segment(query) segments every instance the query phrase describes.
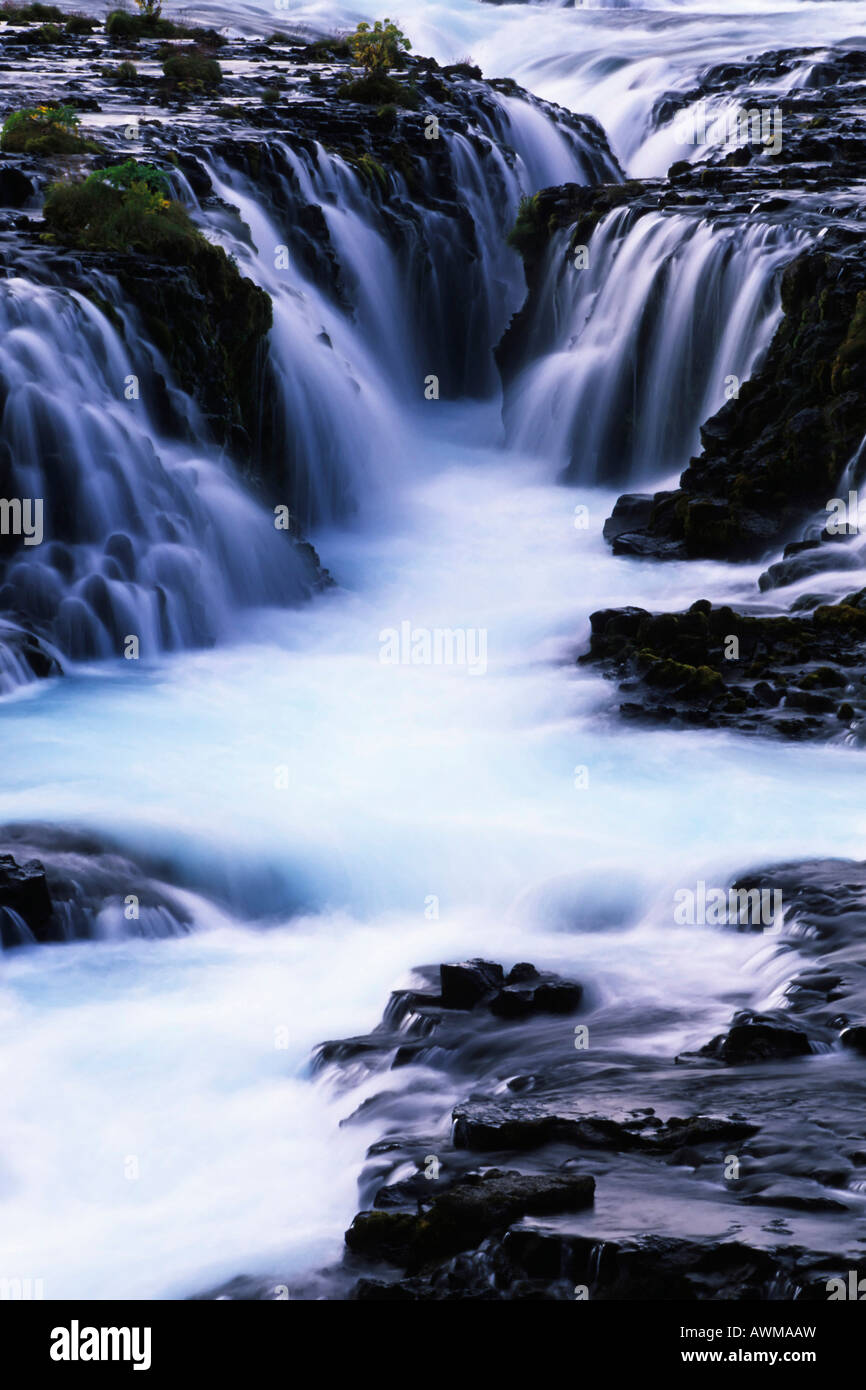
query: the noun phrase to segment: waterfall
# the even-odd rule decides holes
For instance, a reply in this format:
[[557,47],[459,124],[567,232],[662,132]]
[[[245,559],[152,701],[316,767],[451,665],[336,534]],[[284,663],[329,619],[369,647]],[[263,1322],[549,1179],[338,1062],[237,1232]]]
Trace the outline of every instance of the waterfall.
[[550,459],[571,482],[615,484],[660,480],[683,467],[699,445],[699,428],[754,370],[781,317],[778,283],[781,270],[805,239],[783,225],[757,221],[735,226],[683,214],[648,213],[640,217],[625,206],[608,213],[597,226],[585,251],[576,255],[568,229],[553,237],[535,299],[538,309],[526,333],[526,364],[506,392],[505,417],[510,442],[517,448]]
[[[127,636],[137,636],[140,656],[213,642],[228,633],[233,613],[242,606],[292,603],[309,594],[312,577],[303,558],[274,527],[274,519],[240,488],[218,451],[203,442],[198,448],[160,438],[142,388],[138,399],[125,399],[125,382],[136,376],[145,388],[156,363],[143,356],[136,361],[107,317],[82,294],[14,277],[0,284],[0,379],[2,383],[3,495],[41,506],[43,532],[32,546],[25,537],[6,536],[0,607],[11,623],[23,622],[63,656],[74,661],[121,656]],[[4,641],[2,674],[5,687],[24,669]],[[115,285],[114,301],[123,302]]]
[[594,182],[622,177],[599,130],[529,99],[490,91],[485,84],[468,82],[470,98],[477,87],[472,124],[442,134],[446,170],[425,151],[414,163],[412,188],[400,168],[363,171],[317,141],[270,141],[254,180],[248,171],[242,146],[222,141],[198,153],[200,167],[220,201],[237,210],[240,222],[183,183],[183,193],[211,235],[236,257],[244,272],[270,294],[274,307],[269,373],[263,408],[270,418],[265,433],[280,444],[273,464],[304,527],[330,522],[382,505],[395,476],[406,470],[413,430],[424,429],[425,382],[435,376],[440,397],[490,397],[499,389],[492,351],[524,292],[520,261],[505,241],[523,195],[559,181]]

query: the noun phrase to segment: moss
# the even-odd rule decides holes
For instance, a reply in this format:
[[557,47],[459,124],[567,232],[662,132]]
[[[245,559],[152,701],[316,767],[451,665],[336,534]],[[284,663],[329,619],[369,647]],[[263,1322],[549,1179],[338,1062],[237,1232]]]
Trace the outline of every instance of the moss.
[[369,152],[365,152],[359,155],[348,155],[347,159],[370,187],[379,186],[382,190],[386,190],[388,186],[388,180],[386,172],[382,165],[377,162]]
[[855,384],[850,380],[852,369],[858,366],[862,369],[866,361],[866,291],[861,291],[857,296],[854,312],[850,319],[846,336],[838,350],[831,369],[830,382],[833,392],[838,393]]
[[540,194],[522,197],[519,207],[517,218],[514,225],[507,235],[507,243],[525,259],[538,253],[539,245],[547,240],[546,220],[541,213]]

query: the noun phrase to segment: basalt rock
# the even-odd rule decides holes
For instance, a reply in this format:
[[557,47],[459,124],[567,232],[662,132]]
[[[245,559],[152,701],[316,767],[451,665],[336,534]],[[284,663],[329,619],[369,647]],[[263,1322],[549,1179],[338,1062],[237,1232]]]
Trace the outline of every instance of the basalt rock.
[[443,1194],[433,1198],[423,1213],[374,1210],[358,1213],[346,1234],[346,1245],[351,1252],[413,1270],[479,1244],[494,1232],[501,1232],[524,1216],[577,1211],[593,1205],[594,1183],[592,1176],[573,1173],[530,1175],[495,1170],[466,1176]]
[[601,610],[591,615],[590,648],[577,659],[617,681],[624,699],[619,708],[625,718],[689,727],[728,728],[792,739],[826,739],[848,733],[857,739],[866,714],[866,590],[859,590],[834,603],[820,603],[787,615],[744,613],[700,599],[685,612],[653,614],[639,608]]

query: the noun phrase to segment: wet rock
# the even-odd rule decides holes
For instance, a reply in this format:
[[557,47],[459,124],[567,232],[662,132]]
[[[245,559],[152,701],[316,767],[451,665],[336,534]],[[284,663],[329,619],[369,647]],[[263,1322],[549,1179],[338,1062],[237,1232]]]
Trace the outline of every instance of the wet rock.
[[834,603],[817,602],[812,611],[788,615],[744,613],[700,599],[685,612],[653,614],[641,609],[602,610],[591,615],[590,646],[577,660],[596,667],[630,697],[619,709],[628,718],[718,728],[727,727],[784,738],[838,739],[840,724],[866,719],[866,684],[861,673],[866,666],[866,591],[859,590]]
[[504,982],[504,971],[500,965],[480,960],[440,966],[441,1003],[444,1009],[472,1009],[483,1001],[492,999]]
[[735,1141],[756,1134],[758,1126],[733,1118],[697,1115],[684,1119],[674,1117],[665,1122],[652,1114],[618,1118],[597,1114],[580,1114],[557,1108],[542,1098],[537,1101],[516,1101],[511,1103],[475,1102],[460,1105],[453,1112],[453,1142],[455,1147],[480,1152],[512,1151],[525,1152],[555,1141],[563,1141],[578,1147],[618,1152],[637,1151],[667,1155],[684,1147]]
[[578,1211],[592,1205],[595,1185],[592,1176],[573,1173],[533,1175],[497,1171],[487,1174],[469,1175],[432,1201],[423,1214],[377,1210],[358,1213],[346,1234],[346,1245],[353,1253],[414,1269],[478,1244],[494,1232],[503,1230],[523,1216]]
[[[41,942],[62,939],[54,919],[52,903],[42,863],[34,859],[18,863],[11,854],[0,853],[0,943],[5,948],[26,944],[28,932],[34,941]],[[19,927],[22,923],[26,931],[22,933]]]
[[812,1051],[807,1034],[780,1014],[764,1014],[742,1011],[737,1013],[728,1032],[717,1036],[700,1049],[701,1054],[717,1059],[728,1065],[737,1065],[774,1059],[806,1056]]

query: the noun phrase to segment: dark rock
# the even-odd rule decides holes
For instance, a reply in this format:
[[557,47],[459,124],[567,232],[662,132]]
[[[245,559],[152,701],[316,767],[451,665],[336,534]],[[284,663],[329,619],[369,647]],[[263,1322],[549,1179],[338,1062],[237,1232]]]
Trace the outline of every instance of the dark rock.
[[53,908],[43,865],[37,860],[29,860],[19,864],[11,854],[0,854],[0,944],[6,948],[27,943],[27,939],[9,913],[14,913],[38,943],[62,939],[53,915]]
[[573,1173],[530,1175],[510,1172],[469,1176],[433,1200],[423,1215],[388,1211],[359,1212],[346,1234],[346,1245],[353,1253],[409,1268],[420,1268],[429,1261],[441,1259],[478,1244],[494,1232],[500,1232],[524,1216],[577,1211],[592,1205],[595,1185],[592,1176]]
[[441,1004],[446,1009],[470,1010],[483,1001],[491,998],[503,984],[504,972],[500,965],[480,960],[440,966]]
[[701,1054],[715,1058],[729,1065],[736,1065],[779,1058],[790,1058],[808,1055],[811,1051],[807,1034],[778,1014],[761,1014],[742,1011],[735,1015],[733,1023],[727,1033],[719,1035],[699,1050]]

